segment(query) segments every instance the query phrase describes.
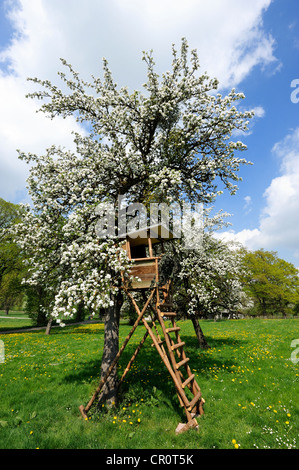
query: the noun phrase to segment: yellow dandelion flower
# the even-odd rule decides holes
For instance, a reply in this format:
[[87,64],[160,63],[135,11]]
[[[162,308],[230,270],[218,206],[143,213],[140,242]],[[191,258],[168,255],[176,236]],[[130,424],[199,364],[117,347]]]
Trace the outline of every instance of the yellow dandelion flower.
[[236,444],[236,440],[234,439],[232,439],[232,444]]

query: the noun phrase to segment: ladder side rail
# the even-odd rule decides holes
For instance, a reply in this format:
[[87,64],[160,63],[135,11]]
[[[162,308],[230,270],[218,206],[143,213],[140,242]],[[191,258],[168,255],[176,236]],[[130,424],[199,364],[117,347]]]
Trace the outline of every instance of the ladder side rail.
[[[193,373],[192,372],[188,362],[186,362],[182,364],[187,372],[188,379],[186,379],[179,368],[175,368],[176,374],[183,388],[183,383],[187,382],[187,386],[191,393],[195,396],[200,392],[200,388],[197,382]],[[165,326],[162,315],[157,314],[160,319],[160,323],[166,340],[165,333],[169,339],[169,343],[171,351],[169,356],[173,355],[175,363],[177,364],[174,353],[174,351],[181,362],[188,360],[184,347],[172,348],[175,344],[173,340],[170,336],[166,327],[164,332],[163,326]],[[177,343],[183,343],[180,336],[178,329],[175,333]],[[175,328],[177,327],[174,317],[171,317],[172,327]],[[163,307],[163,303],[160,303],[157,309],[159,310]],[[188,380],[192,375],[192,379]],[[189,406],[188,409],[189,412]]]
[[[167,356],[167,354],[163,345],[164,342],[161,337],[156,324],[156,320],[157,316],[155,311],[152,305],[150,303],[150,308],[151,308],[154,314],[154,318],[152,318],[153,326],[156,332],[156,333],[158,340],[159,345],[161,348],[164,354]],[[154,342],[152,345],[153,346],[155,346]]]
[[[156,306],[159,322],[161,326],[167,346],[169,353],[170,358],[172,365],[174,371],[178,382],[183,391],[182,383],[187,379],[184,378],[182,373],[177,366],[177,364],[172,346],[174,345],[174,342],[167,331],[164,321],[161,314],[161,308],[167,297],[164,297],[164,302],[160,303],[159,298],[159,292],[157,286],[157,302]],[[187,359],[184,348],[179,348],[175,350],[175,351],[180,359]],[[189,378],[192,373],[190,368],[186,362],[185,367]],[[171,317],[171,320],[173,328],[176,327],[176,323],[174,317]],[[189,420],[189,406],[185,407],[185,412]],[[180,336],[178,332],[179,331],[175,331],[176,338],[181,342]],[[188,405],[189,405],[189,401],[184,391],[185,398],[184,403],[188,401]],[[193,385],[191,391],[195,396],[195,391]]]
[[[194,377],[191,383],[188,384],[188,388],[192,391],[193,395],[196,395],[200,390],[200,388],[197,382]],[[191,370],[190,366],[188,362],[187,361],[184,365],[188,377],[192,376],[193,374]],[[179,356],[181,360],[183,360],[187,359],[187,356],[184,347],[183,347],[180,352],[180,354]],[[181,342],[180,336],[178,334],[178,338]],[[179,351],[177,350],[176,350],[177,352]]]
[[[158,308],[158,312],[159,322],[161,326],[169,353],[170,360],[173,368],[176,379],[175,383],[178,383],[181,390],[183,390],[182,386],[181,375],[180,377],[180,372],[178,369],[178,365],[175,358],[174,354],[172,350],[172,345],[168,333],[167,335],[165,324],[161,314],[159,312],[159,307],[156,308]],[[184,391],[184,404],[185,402],[189,404],[189,402]]]
[[164,354],[162,350],[160,347],[156,337],[149,326],[146,321],[142,317],[142,321],[145,327],[148,331],[151,338],[162,360],[166,366],[173,380],[175,385],[186,408],[189,407],[189,402],[173,369],[165,352]]
[[[188,384],[188,387],[191,391],[191,385],[192,385],[192,389],[194,396],[199,390],[200,392],[200,388],[194,377],[191,384]],[[175,351],[180,359],[182,360],[187,358],[186,353],[184,347],[180,347],[176,349],[175,350]],[[188,378],[192,375],[193,375],[189,364],[187,363],[184,365],[188,376]],[[175,331],[175,332],[177,343],[184,343],[181,338],[179,333],[179,329],[178,331]],[[172,320],[173,327],[177,326],[174,318],[170,319]]]

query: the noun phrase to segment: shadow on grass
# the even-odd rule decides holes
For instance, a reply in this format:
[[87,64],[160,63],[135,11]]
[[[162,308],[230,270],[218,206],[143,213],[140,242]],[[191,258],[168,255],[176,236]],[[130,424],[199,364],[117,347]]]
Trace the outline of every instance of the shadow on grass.
[[63,377],[62,383],[93,383],[96,377],[98,377],[100,381],[100,376],[101,356],[100,358],[90,361],[86,362],[80,361],[82,362],[77,362],[77,368],[75,372],[68,374]]
[[[150,338],[148,338],[139,353],[119,390],[119,403],[125,403],[129,401],[139,401],[142,397],[149,406],[158,406],[163,403],[177,412],[184,422],[185,416],[184,410],[180,408],[175,386],[169,372],[160,357],[156,349],[152,347]],[[212,354],[207,350],[199,349],[197,338],[191,337],[187,335],[180,336],[186,343],[185,350],[187,355],[190,359],[189,363],[191,370],[196,370],[197,381],[200,387],[200,380],[201,376],[206,378],[208,374],[213,374],[213,369],[218,368],[222,368],[223,373],[229,373],[231,366],[236,365],[236,361],[227,357],[223,357],[220,352]],[[64,382],[73,383],[87,383],[91,385],[91,389],[90,396],[86,396],[86,403],[98,385],[100,378],[101,353],[97,359],[84,363],[82,362],[77,365],[77,370],[64,377]],[[211,337],[205,337],[212,348],[220,348],[224,346],[232,346],[235,348],[244,344],[247,341],[227,338],[216,339]],[[121,357],[119,363],[119,377],[121,376],[132,356],[137,346],[136,344],[128,344]]]
[[[211,336],[205,335],[206,340],[208,344],[211,348],[219,348],[222,346],[233,346],[237,347],[239,346],[243,346],[247,341],[243,339],[237,339],[228,337],[226,338],[216,338]],[[193,336],[181,334],[180,336],[182,340],[186,342],[186,347],[195,349],[199,351],[204,351],[203,349],[199,348],[199,344],[197,338]]]
[[[150,338],[148,338],[142,348],[134,362],[132,368],[128,373],[125,380],[134,383],[147,380],[152,381],[154,386],[160,385],[160,382],[171,378],[167,369],[159,355],[158,351],[151,344]],[[212,354],[209,353],[210,349],[202,349],[198,347],[198,342],[197,338],[186,335],[181,335],[181,339],[186,342],[185,351],[190,360],[189,364],[191,368],[196,368],[198,374],[208,372],[210,368],[236,365],[236,360],[225,357],[219,352]],[[100,370],[102,355],[100,352],[99,357],[94,360],[80,363],[81,369],[64,377],[64,381],[71,382],[93,381],[96,375],[100,378]],[[218,349],[224,346],[232,346],[236,348],[244,345],[245,340],[237,340],[233,338],[226,338],[216,339],[212,337],[206,336],[207,341],[211,348]],[[121,375],[130,360],[136,348],[136,344],[128,344],[121,357],[119,363],[119,373]],[[104,331],[100,329],[95,331],[92,327],[82,329],[78,328],[73,330],[71,334],[96,334],[103,335]]]
[[[151,408],[162,407],[166,407],[170,413],[176,412],[179,420],[185,423],[186,419],[184,411],[180,406],[176,391],[175,386],[168,371],[160,358],[157,351],[148,344],[144,345],[140,353],[134,362],[133,366],[126,376],[124,381],[119,388],[118,395],[118,409],[129,403],[138,402],[142,399],[142,404]],[[77,365],[77,370],[67,375],[63,379],[62,383],[82,383],[89,384],[90,389],[89,393],[84,398],[84,405],[88,402],[99,384],[100,378],[100,374],[101,356],[99,359],[90,361],[83,363]],[[128,345],[127,349],[123,353],[119,365],[118,374],[120,378],[132,356],[136,347]],[[97,409],[95,405],[93,410],[101,413],[103,411],[101,407]]]

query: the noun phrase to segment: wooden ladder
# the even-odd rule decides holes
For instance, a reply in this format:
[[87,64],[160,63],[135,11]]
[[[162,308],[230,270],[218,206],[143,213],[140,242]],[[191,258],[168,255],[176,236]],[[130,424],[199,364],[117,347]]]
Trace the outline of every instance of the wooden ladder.
[[[162,329],[164,340],[160,338],[159,344],[155,344],[156,348],[158,346],[167,357],[167,367],[173,379],[181,406],[184,408],[188,422],[184,425],[180,423],[177,428],[177,433],[185,431],[190,428],[196,427],[197,429],[198,425],[195,416],[204,414],[203,408],[204,400],[202,396],[200,388],[195,378],[195,374],[191,370],[189,363],[190,359],[187,356],[184,349],[185,343],[180,336],[180,328],[176,322],[176,314],[173,310],[173,305],[169,298],[168,288],[164,294],[164,298],[160,303],[158,288],[157,290],[156,317]],[[165,324],[171,322],[171,326]]]

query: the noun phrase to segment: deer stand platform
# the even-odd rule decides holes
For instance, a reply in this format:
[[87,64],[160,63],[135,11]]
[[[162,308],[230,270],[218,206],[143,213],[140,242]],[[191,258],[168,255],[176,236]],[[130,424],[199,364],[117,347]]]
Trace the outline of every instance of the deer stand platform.
[[[123,280],[123,287],[124,291],[131,301],[138,315],[137,319],[106,374],[101,380],[95,392],[85,408],[82,404],[79,408],[83,418],[87,419],[87,414],[95,400],[99,395],[109,376],[118,362],[125,348],[133,334],[139,324],[143,323],[146,331],[119,381],[120,386],[149,335],[152,341],[152,346],[156,348],[174,383],[180,404],[186,413],[187,423],[178,425],[176,429],[177,434],[192,428],[199,429],[196,417],[203,414],[204,399],[202,397],[200,388],[189,366],[189,360],[184,350],[185,342],[180,339],[180,328],[175,322],[176,314],[173,310],[170,280],[163,286],[159,286],[159,262],[160,256],[153,256],[153,247],[158,243],[163,243],[161,233],[164,229],[160,224],[152,227],[127,234],[124,246],[130,259],[134,260],[134,264],[131,270],[131,275],[138,277],[139,281],[135,280],[129,284]],[[141,310],[131,293],[139,290],[144,300],[144,305]],[[163,236],[163,240],[174,238],[172,233],[168,232],[168,237]],[[145,319],[146,310],[147,314]]]

